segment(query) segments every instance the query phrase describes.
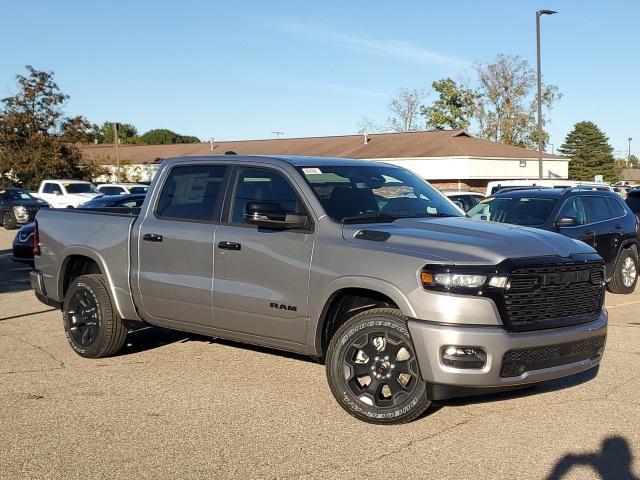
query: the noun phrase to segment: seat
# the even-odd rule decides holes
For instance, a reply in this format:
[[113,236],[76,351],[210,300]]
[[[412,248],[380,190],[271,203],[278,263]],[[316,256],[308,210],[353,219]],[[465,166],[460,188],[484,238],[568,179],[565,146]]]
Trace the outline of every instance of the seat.
[[328,215],[336,219],[341,220],[347,217],[357,216],[367,212],[378,213],[378,206],[371,189],[364,188],[360,189],[349,186],[335,186],[332,190],[327,200],[324,204],[325,209]]

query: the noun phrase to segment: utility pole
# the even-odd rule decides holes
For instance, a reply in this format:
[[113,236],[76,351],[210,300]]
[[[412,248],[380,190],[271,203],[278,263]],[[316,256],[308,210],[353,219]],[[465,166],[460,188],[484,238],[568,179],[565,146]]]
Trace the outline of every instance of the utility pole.
[[541,70],[541,58],[540,35],[540,16],[545,15],[551,15],[557,13],[557,12],[549,10],[540,10],[536,12],[536,31],[537,53],[537,104],[538,114],[537,122],[538,144],[539,175],[539,179],[544,179],[543,157],[543,141],[542,134],[543,136],[542,121],[542,93]]
[[120,169],[119,150],[118,127],[118,123],[113,121],[114,139],[116,158],[116,166],[117,164],[116,176],[117,182],[120,182],[121,175]]
[[279,139],[281,135],[284,135],[284,132],[278,131],[272,131],[272,134],[276,135],[276,138]]
[[634,138],[630,137],[628,139],[628,154],[627,165],[630,169],[631,163],[631,142],[633,139]]

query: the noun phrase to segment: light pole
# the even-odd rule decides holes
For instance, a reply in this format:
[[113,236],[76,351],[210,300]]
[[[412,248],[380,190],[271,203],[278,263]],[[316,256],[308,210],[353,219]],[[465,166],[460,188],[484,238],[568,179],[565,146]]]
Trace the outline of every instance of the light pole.
[[537,120],[538,140],[539,179],[544,179],[543,161],[542,114],[542,100],[541,63],[540,32],[540,16],[545,15],[551,15],[557,13],[556,11],[548,10],[540,10],[536,12],[536,29],[537,51],[537,100],[538,116]]
[[628,154],[627,167],[630,168],[631,164],[631,142],[633,139],[634,138],[630,137],[628,139]]

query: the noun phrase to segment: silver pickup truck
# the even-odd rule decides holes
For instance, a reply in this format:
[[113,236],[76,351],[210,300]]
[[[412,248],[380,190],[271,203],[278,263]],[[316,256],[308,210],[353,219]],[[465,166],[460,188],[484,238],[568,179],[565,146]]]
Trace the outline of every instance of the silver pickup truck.
[[602,358],[607,333],[602,260],[585,244],[551,232],[464,218],[459,209],[429,184],[403,168],[376,162],[306,157],[228,157],[184,157],[164,161],[139,212],[133,214],[84,210],[41,210],[36,218],[35,267],[30,280],[39,300],[62,309],[64,327],[70,346],[81,356],[96,358],[115,354],[124,346],[127,333],[138,322],[306,354],[325,362],[329,386],[340,405],[356,418],[375,423],[400,423],[419,417],[435,399],[522,387],[596,368]]

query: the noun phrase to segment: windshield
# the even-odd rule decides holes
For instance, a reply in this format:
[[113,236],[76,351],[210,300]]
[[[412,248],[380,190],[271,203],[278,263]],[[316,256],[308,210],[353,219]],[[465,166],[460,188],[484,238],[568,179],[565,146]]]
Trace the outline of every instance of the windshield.
[[467,216],[473,219],[478,219],[527,226],[541,225],[547,222],[553,210],[557,200],[556,198],[531,197],[490,197],[483,200],[477,205],[467,212]]
[[66,190],[68,194],[89,193],[99,193],[93,185],[89,183],[70,183],[64,185]]
[[7,190],[4,194],[4,199],[8,201],[29,200],[34,201],[37,200],[26,191],[22,190]]
[[300,167],[299,170],[307,180],[328,215],[336,221],[344,223],[375,222],[389,222],[399,218],[422,217],[463,216],[460,212],[433,187],[407,170],[395,167],[381,165],[379,166],[342,166]]

